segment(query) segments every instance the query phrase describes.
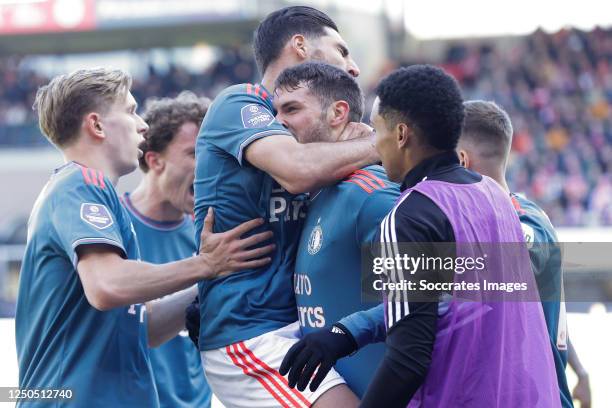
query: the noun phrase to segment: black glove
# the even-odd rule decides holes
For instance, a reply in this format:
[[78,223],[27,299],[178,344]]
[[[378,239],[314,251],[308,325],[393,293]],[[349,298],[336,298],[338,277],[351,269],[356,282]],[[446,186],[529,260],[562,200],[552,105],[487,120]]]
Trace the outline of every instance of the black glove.
[[190,338],[197,348],[199,347],[199,341],[200,319],[200,311],[199,298],[196,296],[194,300],[185,310],[185,326],[187,330]]
[[342,324],[336,323],[329,329],[322,329],[305,336],[290,348],[282,362],[279,371],[281,375],[286,375],[289,371],[288,380],[289,387],[293,388],[297,385],[298,390],[303,391],[317,369],[316,374],[310,385],[310,390],[315,391],[338,359],[349,355],[358,350],[357,344],[350,332]]

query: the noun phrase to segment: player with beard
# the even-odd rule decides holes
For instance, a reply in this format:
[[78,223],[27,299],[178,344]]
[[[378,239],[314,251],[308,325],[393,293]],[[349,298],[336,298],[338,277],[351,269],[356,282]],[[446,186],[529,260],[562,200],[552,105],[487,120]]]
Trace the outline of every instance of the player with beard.
[[[464,119],[464,108],[457,82],[439,68],[425,65],[416,65],[394,71],[379,84],[371,118],[377,133],[377,147],[390,180],[402,181],[402,195],[380,225],[380,250],[383,258],[420,257],[414,246],[430,249],[428,254],[439,258],[448,255],[447,246],[434,243],[452,243],[458,257],[486,257],[484,273],[451,274],[451,283],[470,282],[484,288],[483,276],[501,282],[525,282],[528,295],[520,293],[510,299],[478,289],[474,292],[456,291],[433,293],[436,297],[412,299],[416,294],[400,291],[386,291],[383,306],[362,313],[385,325],[387,351],[361,403],[362,407],[417,407],[424,406],[509,407],[522,406],[545,407],[560,406],[559,393],[542,308],[533,299],[539,299],[518,217],[508,196],[494,180],[463,168],[455,151]],[[339,356],[319,331],[304,337],[286,356],[283,366],[301,385],[309,382],[313,367],[326,368]],[[394,263],[384,271],[386,282],[397,283],[413,273]],[[497,243],[490,254],[482,253],[484,243]],[[339,333],[332,342],[339,344],[348,333]],[[528,337],[514,335],[529,331]]]
[[311,60],[325,61],[357,77],[359,72],[334,22],[324,13],[309,7],[295,6],[275,11],[264,19],[255,32],[254,53],[263,78],[261,84],[236,84],[221,92],[213,102],[201,127],[196,146],[195,197],[195,224],[197,237],[209,208],[214,207],[216,216],[215,231],[225,231],[250,218],[264,217],[267,228],[273,230],[276,249],[269,267],[250,269],[227,279],[223,278],[199,283],[199,292],[201,319],[199,345],[207,379],[213,391],[225,405],[237,407],[308,406],[355,406],[357,401],[338,374],[332,370],[316,392],[302,392],[289,388],[286,381],[277,371],[285,353],[298,339],[299,331],[292,282],[296,252],[307,203],[305,193],[339,181],[354,171],[379,160],[373,145],[374,137],[370,128],[360,123],[351,123],[344,128],[342,142],[300,144],[276,118],[272,98],[275,80],[284,69]]
[[[399,186],[389,181],[383,168],[378,165],[371,165],[355,171],[339,183],[311,192],[312,197],[300,240],[295,270],[294,283],[300,325],[303,336],[326,327],[318,336],[318,340],[335,347],[325,351],[340,355],[349,354],[365,342],[370,342],[369,338],[353,338],[350,334],[353,325],[359,323],[349,320],[331,325],[345,316],[368,307],[361,302],[361,249],[373,242],[381,221],[392,207],[399,194]],[[276,118],[291,131],[300,143],[327,142],[338,142],[347,123],[360,121],[363,113],[363,96],[355,80],[338,68],[325,64],[309,62],[284,70],[277,80],[274,103],[278,112]],[[341,360],[335,368],[344,378],[349,386],[359,397],[363,395],[373,375],[372,368],[378,366],[384,355],[384,344],[366,346],[350,358]],[[331,366],[326,360],[312,382],[311,388],[316,389]],[[289,376],[289,386],[295,385],[298,376]],[[303,381],[296,385],[300,391],[307,387]],[[376,336],[384,338],[384,327]],[[303,374],[302,378],[310,378],[313,372]],[[282,366],[279,373],[287,374]]]

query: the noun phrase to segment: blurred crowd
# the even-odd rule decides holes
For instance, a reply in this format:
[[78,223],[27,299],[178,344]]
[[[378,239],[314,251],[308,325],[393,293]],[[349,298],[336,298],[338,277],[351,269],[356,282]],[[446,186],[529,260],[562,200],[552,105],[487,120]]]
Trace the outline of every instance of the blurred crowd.
[[[240,48],[223,48],[213,64],[204,72],[192,73],[183,66],[173,65],[161,68],[149,63],[147,73],[144,77],[135,77],[133,81],[132,92],[137,100],[144,101],[150,97],[175,96],[182,91],[187,89],[202,95],[215,95],[224,88],[232,84],[252,81],[256,75],[256,68],[251,53],[250,47]],[[37,119],[36,114],[32,109],[37,89],[51,79],[41,75],[30,69],[24,68],[20,57],[0,59],[0,127],[26,125],[34,123]]]
[[[590,32],[564,30],[550,35],[539,31],[508,47],[498,44],[472,43],[450,44],[443,61],[415,60],[384,64],[379,77],[401,64],[429,62],[441,65],[458,79],[462,86],[465,98],[494,100],[510,114],[515,130],[512,156],[509,169],[509,183],[514,191],[524,193],[543,207],[555,225],[572,226],[595,225],[612,225],[612,30],[596,29]],[[212,97],[228,84],[252,81],[257,74],[249,51],[237,48],[224,50],[219,59],[206,72],[194,74],[177,65],[161,72],[151,65],[147,77],[134,79],[133,92],[137,100],[143,101],[152,96],[174,95],[185,89]],[[0,60],[0,136],[5,128],[35,122],[35,115],[31,108],[37,88],[49,80],[31,71],[20,69],[18,59]],[[371,97],[374,83],[367,90]]]
[[385,66],[380,76],[400,65],[427,62],[439,64],[456,77],[462,86],[465,99],[482,99],[495,101],[509,113],[514,126],[513,146],[508,178],[512,191],[521,192],[541,205],[555,225],[571,226],[598,225],[612,225],[612,30],[596,29],[590,32],[563,30],[551,35],[538,31],[509,47],[482,44],[454,44],[448,47],[444,61],[404,61],[400,64],[392,63]]

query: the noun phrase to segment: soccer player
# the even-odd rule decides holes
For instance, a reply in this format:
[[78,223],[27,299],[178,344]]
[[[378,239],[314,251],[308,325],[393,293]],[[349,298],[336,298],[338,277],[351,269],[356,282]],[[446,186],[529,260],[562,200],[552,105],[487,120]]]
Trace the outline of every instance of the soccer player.
[[353,172],[378,160],[373,144],[374,137],[369,126],[352,122],[343,130],[342,142],[301,144],[276,120],[272,98],[275,80],[284,69],[309,60],[317,60],[329,63],[357,76],[359,72],[334,22],[324,13],[310,7],[296,6],[282,9],[269,14],[255,31],[254,52],[262,77],[262,84],[243,84],[232,86],[221,92],[213,102],[203,122],[196,145],[195,200],[196,238],[201,230],[208,207],[215,206],[216,231],[225,231],[252,217],[264,217],[268,228],[274,232],[274,242],[277,248],[268,267],[251,269],[229,277],[204,282],[199,285],[201,320],[199,346],[207,379],[213,391],[225,405],[237,407],[298,406],[313,404],[318,407],[334,405],[347,406],[355,405],[357,401],[338,374],[332,371],[316,392],[301,392],[289,388],[284,378],[277,372],[284,354],[297,339],[299,328],[292,284],[296,251],[307,202],[306,196],[301,194],[341,180]]
[[[465,302],[455,298],[455,291],[441,294],[437,301],[414,302],[404,293],[391,292],[383,306],[387,333],[386,339],[387,351],[362,401],[362,407],[466,406],[471,407],[559,406],[559,396],[550,349],[546,340],[546,329],[540,305],[533,302],[497,301],[481,291],[484,302]],[[380,239],[383,256],[393,257],[399,254],[399,243],[455,243],[458,257],[478,251],[479,245],[465,245],[471,243],[503,242],[516,243],[523,241],[519,220],[508,196],[493,180],[461,167],[455,149],[460,135],[464,113],[460,92],[455,80],[436,67],[416,65],[394,71],[379,84],[371,118],[377,133],[377,147],[390,180],[402,181],[402,196],[380,225]],[[502,278],[508,276],[534,287],[535,283],[529,264],[527,249],[523,246],[522,257],[510,259],[506,251],[489,254],[486,267]],[[399,283],[407,271],[397,264],[385,273],[391,283]],[[299,354],[312,353],[313,349],[306,335]],[[293,364],[291,368],[301,375],[307,372],[309,364]],[[529,331],[527,338],[518,334]],[[290,357],[298,362],[300,355]]]
[[[323,329],[316,340],[333,346],[334,354],[348,354],[357,348],[357,342],[365,339],[339,335],[337,331],[350,332],[341,322],[331,326],[343,317],[365,308],[361,301],[360,273],[361,269],[361,247],[372,243],[381,221],[392,207],[399,194],[399,185],[389,182],[381,165],[371,165],[356,171],[340,182],[321,189],[313,194],[299,243],[294,279],[294,286],[302,335]],[[300,143],[325,142],[337,142],[347,123],[360,121],[363,113],[363,96],[358,85],[352,77],[342,70],[327,64],[309,62],[284,70],[277,80],[274,103],[277,110],[277,120],[288,128]],[[355,355],[338,363],[336,369],[360,398],[373,376],[372,368],[378,366],[384,354],[384,344],[366,346]],[[316,389],[331,365],[313,380],[312,388]],[[297,378],[289,377],[289,385],[293,386]],[[297,388],[304,391],[306,384],[300,383]],[[336,343],[335,337],[343,340]],[[304,377],[311,377],[307,372]],[[381,332],[384,338],[384,327]],[[285,374],[281,367],[280,373]]]
[[[142,260],[157,264],[161,264],[191,257],[196,251],[192,216],[193,208],[193,179],[195,164],[195,142],[200,125],[210,102],[189,92],[183,92],[178,97],[155,100],[147,105],[143,118],[149,127],[145,135],[147,139],[139,146],[143,153],[139,160],[140,167],[144,174],[142,181],[131,194],[126,193],[122,198],[135,230]],[[210,407],[211,393],[202,372],[201,360],[198,352],[184,334],[176,335],[185,328],[181,320],[169,319],[172,315],[180,314],[198,293],[195,285],[181,293],[182,301],[174,301],[164,310],[169,297],[146,303],[149,314],[148,324],[155,329],[149,330],[149,342],[154,346],[166,342],[157,348],[150,350],[150,359],[161,408],[188,407]],[[165,313],[156,313],[159,306]]]
[[505,178],[508,159],[511,147],[513,131],[511,122],[506,112],[493,102],[479,101],[469,101],[464,103],[466,114],[462,133],[457,149],[462,165],[472,170],[491,177],[510,195],[521,223],[539,290],[554,359],[562,406],[566,408],[574,407],[568,386],[565,371],[568,359],[568,350],[571,346],[567,332],[565,305],[563,301],[563,281],[560,249],[556,233],[548,217],[542,209],[522,195],[511,193]]
[[[136,112],[137,105],[130,91],[131,78],[121,70],[85,69],[56,77],[38,91],[35,104],[42,132],[63,153],[66,163],[55,171],[37,199],[28,222],[28,239],[21,269],[16,318],[16,340],[19,365],[19,385],[21,389],[63,389],[72,392],[73,400],[55,401],[58,406],[84,407],[158,407],[158,401],[148,356],[147,327],[151,332],[150,340],[166,330],[162,326],[172,321],[175,328],[183,319],[183,310],[175,310],[174,302],[182,302],[183,295],[173,296],[148,314],[141,304],[187,288],[204,279],[212,279],[230,272],[265,265],[270,259],[261,257],[273,249],[271,245],[256,249],[249,248],[270,238],[269,231],[242,240],[240,236],[261,225],[262,220],[253,220],[225,233],[213,234],[213,212],[207,218],[201,239],[200,254],[181,261],[159,265],[141,262],[134,230],[128,214],[120,202],[114,187],[120,177],[138,167],[139,145],[148,126]],[[47,406],[48,400],[41,399],[27,406]]]

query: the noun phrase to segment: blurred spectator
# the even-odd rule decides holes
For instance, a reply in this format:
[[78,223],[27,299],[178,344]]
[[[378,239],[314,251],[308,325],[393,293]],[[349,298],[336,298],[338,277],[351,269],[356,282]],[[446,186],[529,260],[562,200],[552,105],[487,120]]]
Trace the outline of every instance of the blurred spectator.
[[[217,60],[206,72],[195,74],[188,72],[184,67],[172,65],[162,72],[153,65],[148,65],[148,75],[144,78],[134,78],[132,92],[138,101],[142,102],[150,97],[175,96],[182,91],[188,89],[200,95],[215,95],[230,84],[254,81],[256,69],[249,49],[236,47],[221,49]],[[48,82],[49,78],[43,77],[32,71],[20,66],[20,58],[13,57],[0,60],[0,139],[3,137],[3,131],[8,127],[36,123],[36,116],[32,106],[37,89]],[[6,141],[0,140],[5,145]]]
[[390,67],[387,62],[384,66],[385,72],[399,65],[428,62],[440,65],[460,81],[466,99],[494,100],[507,110],[513,121],[515,132],[509,172],[509,182],[513,190],[524,193],[541,204],[555,225],[575,226],[590,225],[612,225],[612,29],[596,29],[590,32],[575,30],[562,30],[553,34],[537,31],[512,47],[497,48],[493,45],[455,43],[449,46],[444,61],[405,61]]

